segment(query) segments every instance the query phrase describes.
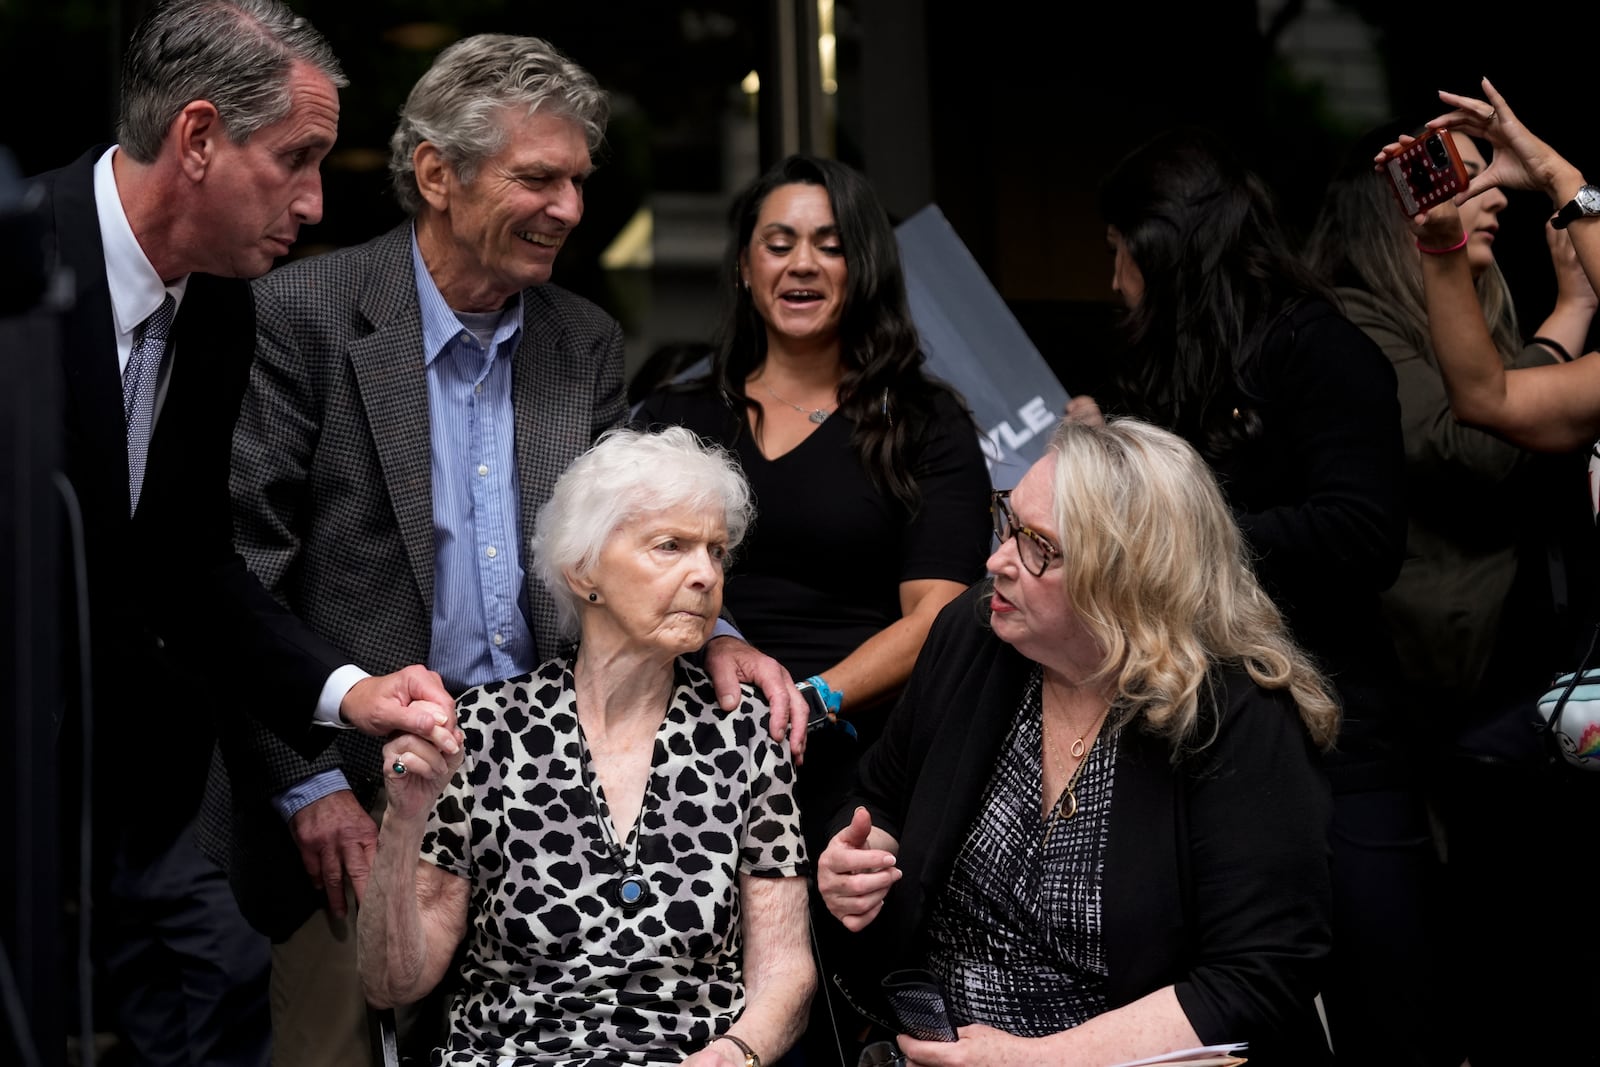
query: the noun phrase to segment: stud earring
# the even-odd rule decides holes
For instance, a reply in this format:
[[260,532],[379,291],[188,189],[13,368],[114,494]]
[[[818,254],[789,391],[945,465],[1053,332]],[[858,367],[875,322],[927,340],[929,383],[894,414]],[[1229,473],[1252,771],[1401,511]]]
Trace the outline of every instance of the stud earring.
[[598,602],[598,592],[592,592],[588,594],[588,600],[592,603]]

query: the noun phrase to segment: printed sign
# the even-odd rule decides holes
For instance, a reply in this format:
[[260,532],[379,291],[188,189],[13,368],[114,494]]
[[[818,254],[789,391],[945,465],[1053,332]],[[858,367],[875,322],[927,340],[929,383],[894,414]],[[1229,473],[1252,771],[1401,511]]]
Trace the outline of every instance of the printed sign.
[[952,385],[964,396],[982,429],[980,439],[994,488],[1011,488],[1043,453],[1044,446],[1068,399],[1068,394],[938,207],[932,204],[903,221],[896,230],[906,276],[910,310],[921,337],[929,372]]

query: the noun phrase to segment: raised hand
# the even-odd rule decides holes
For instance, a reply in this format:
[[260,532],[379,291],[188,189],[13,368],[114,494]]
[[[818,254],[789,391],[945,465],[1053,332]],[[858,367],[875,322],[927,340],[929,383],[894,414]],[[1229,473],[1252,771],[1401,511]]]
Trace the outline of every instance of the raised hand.
[[865,807],[857,807],[849,825],[832,838],[818,862],[818,888],[829,911],[850,931],[857,932],[869,925],[879,914],[889,890],[902,874],[898,867],[895,852],[888,848],[872,847],[873,827],[870,814]]
[[1484,100],[1441,91],[1438,97],[1454,109],[1429,121],[1429,129],[1454,129],[1487,141],[1496,149],[1488,167],[1472,179],[1464,193],[1457,197],[1457,204],[1492,187],[1539,190],[1547,192],[1553,199],[1562,202],[1571,195],[1573,189],[1565,189],[1573,168],[1551,146],[1534,135],[1519,121],[1505,99],[1486,77],[1481,82]]
[[1592,313],[1600,302],[1579,261],[1568,230],[1559,230],[1546,223],[1544,231],[1557,281],[1557,305],[1569,304]]
[[[1419,248],[1441,250],[1455,248],[1464,235],[1457,206],[1455,202],[1444,202],[1418,214],[1409,220],[1409,225],[1418,242]],[[1418,139],[1408,134],[1401,134],[1398,140],[1385,145],[1374,158],[1374,169],[1381,174],[1389,160]]]

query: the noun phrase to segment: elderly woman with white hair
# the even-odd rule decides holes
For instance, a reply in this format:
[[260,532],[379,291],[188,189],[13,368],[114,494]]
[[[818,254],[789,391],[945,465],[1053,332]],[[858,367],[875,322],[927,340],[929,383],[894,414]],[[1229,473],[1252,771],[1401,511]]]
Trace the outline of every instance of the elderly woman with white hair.
[[358,929],[362,977],[370,1003],[383,1006],[413,1002],[440,983],[465,938],[446,1046],[434,1054],[434,1064],[684,1063],[702,1067],[772,1063],[796,1040],[815,983],[806,934],[806,858],[793,796],[794,768],[787,747],[764,730],[765,710],[747,686],[741,712],[723,713],[708,677],[685,657],[703,646],[720,611],[724,563],[747,529],[752,511],[748,487],[734,460],[682,428],[651,434],[619,429],[607,434],[568,469],[539,513],[533,547],[537,572],[561,605],[564,625],[579,638],[575,656],[550,660],[528,675],[476,687],[457,702],[464,750],[451,760],[424,742],[395,738],[384,751],[388,807]]
[[899,1040],[913,1065],[1108,1064],[1203,1044],[1249,1041],[1251,1065],[1330,1062],[1314,1003],[1330,943],[1329,792],[1314,752],[1334,739],[1339,715],[1326,682],[1296,645],[1248,566],[1243,541],[1211,474],[1194,449],[1170,432],[1130,419],[1099,426],[1065,423],[1014,490],[993,497],[997,547],[987,563],[991,578],[941,612],[881,740],[862,756],[855,797],[818,863],[819,889],[850,947],[827,957],[854,963],[853,1000],[866,1006],[886,971],[925,966],[946,997],[958,1040]]

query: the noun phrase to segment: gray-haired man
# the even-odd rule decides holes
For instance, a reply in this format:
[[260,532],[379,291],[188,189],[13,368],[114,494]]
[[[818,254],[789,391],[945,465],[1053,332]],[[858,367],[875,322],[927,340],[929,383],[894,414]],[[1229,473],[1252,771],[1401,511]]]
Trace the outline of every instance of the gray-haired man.
[[415,666],[380,679],[349,669],[345,654],[295,620],[262,589],[233,550],[227,496],[228,444],[253,350],[253,306],[247,280],[265,273],[322,210],[319,164],[336,139],[342,73],[328,45],[310,25],[275,0],[172,0],[155,8],[132,34],[123,74],[119,145],[95,148],[67,167],[35,178],[59,261],[72,272],[74,304],[62,321],[63,466],[82,516],[87,619],[79,616],[75,589],[62,599],[63,645],[79,652],[77,633],[87,630],[90,699],[68,713],[62,753],[79,752],[76,729],[93,732],[91,894],[96,965],[130,1058],[144,1064],[259,1063],[264,1056],[264,948],[240,920],[220,872],[195,851],[192,832],[214,735],[212,718],[242,718],[241,705],[305,752],[319,751],[341,719],[380,734],[407,728],[456,744],[450,699],[435,674]]
[[[555,257],[583,213],[583,190],[607,120],[607,100],[590,74],[539,38],[480,34],[446,48],[408,96],[390,149],[395,192],[413,218],[362,246],[286,266],[257,283],[258,354],[235,438],[233,486],[239,547],[266,585],[315,628],[371,670],[422,657],[453,691],[527,671],[561,651],[555,603],[527,568],[522,546],[557,477],[599,434],[625,418],[621,327],[598,307],[549,283]],[[352,735],[312,762],[258,730],[224,738],[228,775],[214,772],[206,822],[226,851],[236,891],[251,922],[274,937],[273,1000],[276,1061],[284,1065],[349,1064],[367,1054],[366,1018],[345,894],[362,892],[378,832],[371,809],[381,792],[378,745]],[[732,637],[712,640],[708,665],[733,706],[739,677],[761,683],[781,731],[798,696],[782,667]]]

